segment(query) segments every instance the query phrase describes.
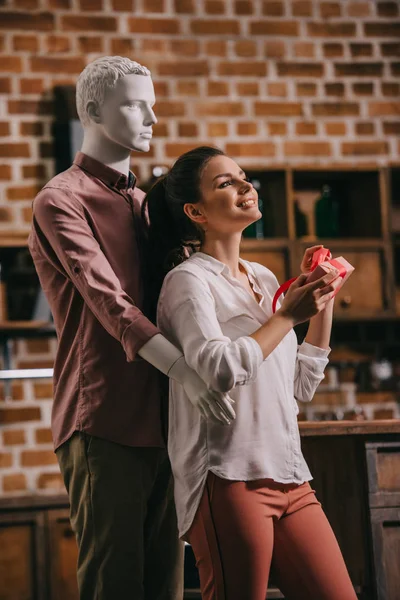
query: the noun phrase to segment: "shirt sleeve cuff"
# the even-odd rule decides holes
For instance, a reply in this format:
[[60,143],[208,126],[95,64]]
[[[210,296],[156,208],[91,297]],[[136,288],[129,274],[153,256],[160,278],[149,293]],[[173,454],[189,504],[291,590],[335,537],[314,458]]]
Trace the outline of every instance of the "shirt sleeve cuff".
[[257,365],[257,368],[263,363],[264,359],[263,353],[261,348],[257,341],[253,338],[249,336],[245,336],[247,337],[245,338],[249,345],[249,348],[253,355]]
[[142,314],[141,316],[130,324],[124,331],[122,339],[122,344],[129,362],[131,362],[140,358],[137,354],[140,349],[146,343],[157,334],[162,332]]
[[302,354],[309,357],[314,358],[327,359],[331,351],[331,348],[324,349],[313,345],[305,341],[299,346],[298,351]]

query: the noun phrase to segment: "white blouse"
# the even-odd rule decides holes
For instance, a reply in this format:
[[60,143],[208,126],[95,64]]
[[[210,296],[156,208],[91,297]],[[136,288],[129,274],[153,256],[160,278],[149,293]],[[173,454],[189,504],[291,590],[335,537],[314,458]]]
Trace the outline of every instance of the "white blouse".
[[281,483],[302,483],[312,478],[301,451],[300,438],[297,420],[297,400],[309,402],[322,378],[329,351],[304,342],[298,347],[295,333],[292,329],[264,361],[260,345],[250,336],[272,316],[272,299],[279,285],[273,273],[262,265],[241,260],[253,289],[261,298],[260,303],[231,275],[228,267],[211,256],[198,252],[166,275],[161,292],[158,307],[158,325],[168,339],[182,349],[186,360],[211,389],[229,393],[235,401],[236,420],[229,426],[209,423],[191,403],[180,384],[170,379],[169,438],[168,447],[175,484],[175,497],[180,537],[184,536],[190,527],[198,507],[209,470],[223,478],[242,481],[270,478]]

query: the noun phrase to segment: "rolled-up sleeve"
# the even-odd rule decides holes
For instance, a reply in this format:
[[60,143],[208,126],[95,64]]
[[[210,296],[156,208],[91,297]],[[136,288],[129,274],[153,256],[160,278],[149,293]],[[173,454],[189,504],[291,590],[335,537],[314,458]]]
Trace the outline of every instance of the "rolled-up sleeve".
[[255,379],[263,359],[261,348],[254,339],[248,336],[243,336],[233,341],[223,334],[217,318],[214,300],[206,283],[193,273],[182,269],[178,269],[169,274],[165,280],[158,308],[158,323],[163,333],[181,346],[187,364],[196,371],[210,389],[226,393],[237,385],[245,385]]
[[34,202],[33,226],[36,232],[37,242],[49,247],[47,253],[54,253],[53,262],[75,286],[87,305],[109,334],[121,342],[128,360],[133,361],[140,347],[160,331],[143,314],[130,297],[122,288],[120,282],[94,236],[81,205],[72,194],[58,189],[45,188],[38,196]]
[[294,393],[296,400],[309,403],[312,399],[319,384],[324,379],[324,370],[329,361],[328,360],[330,349],[323,349],[312,345],[304,341],[298,348],[296,361],[294,387]]

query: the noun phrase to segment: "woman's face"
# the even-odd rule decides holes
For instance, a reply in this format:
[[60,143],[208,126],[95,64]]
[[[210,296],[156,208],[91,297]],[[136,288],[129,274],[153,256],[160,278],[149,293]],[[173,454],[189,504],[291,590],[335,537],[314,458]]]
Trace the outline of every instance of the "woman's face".
[[186,214],[205,229],[206,233],[229,234],[241,232],[249,225],[262,217],[258,207],[258,194],[246,177],[242,169],[230,158],[226,156],[217,156],[208,161],[202,173],[200,185],[201,201],[196,204],[185,204],[185,210]]

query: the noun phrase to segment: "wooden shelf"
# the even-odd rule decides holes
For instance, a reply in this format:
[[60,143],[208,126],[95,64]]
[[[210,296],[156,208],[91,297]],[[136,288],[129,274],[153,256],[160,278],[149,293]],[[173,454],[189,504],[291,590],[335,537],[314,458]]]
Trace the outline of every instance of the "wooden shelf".
[[19,233],[13,234],[8,233],[3,235],[0,231],[0,248],[22,248],[28,246],[28,232],[24,234]]
[[7,330],[8,331],[29,330],[50,329],[48,328],[54,329],[53,323],[45,321],[40,321],[27,320],[23,321],[0,321],[0,332]]
[[300,433],[302,437],[313,436],[354,435],[383,434],[400,433],[400,419],[393,419],[389,420],[375,420],[353,421],[300,421],[299,424]]

